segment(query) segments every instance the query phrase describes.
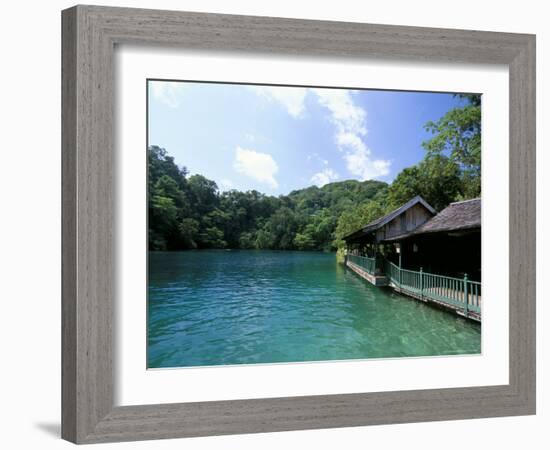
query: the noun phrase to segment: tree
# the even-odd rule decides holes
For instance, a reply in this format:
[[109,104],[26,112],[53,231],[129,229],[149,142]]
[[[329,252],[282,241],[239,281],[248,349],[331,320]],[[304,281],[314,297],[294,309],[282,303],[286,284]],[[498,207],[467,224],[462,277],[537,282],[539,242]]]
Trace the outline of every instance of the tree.
[[263,228],[258,231],[255,243],[255,247],[259,249],[271,249],[275,248],[276,237],[266,228]]
[[181,244],[185,249],[193,249],[197,248],[197,242],[196,242],[199,229],[199,222],[194,219],[190,218],[185,218],[180,221],[179,228]]
[[150,250],[180,250],[196,248],[257,248],[274,249],[333,250],[334,233],[338,219],[342,212],[356,209],[359,204],[376,196],[384,196],[388,185],[382,182],[350,180],[327,184],[321,188],[314,186],[292,192],[286,196],[268,196],[255,190],[243,192],[233,190],[220,193],[215,182],[197,174],[190,176],[186,167],[179,168],[165,150],[155,145],[148,148],[149,246]]
[[156,182],[154,186],[153,191],[154,195],[161,196],[169,198],[173,201],[176,208],[187,211],[189,208],[189,204],[186,197],[184,193],[180,187],[174,179],[167,175],[162,175]]
[[187,181],[190,196],[194,204],[194,208],[197,214],[204,214],[213,210],[219,204],[218,192],[218,188],[215,182],[201,175],[192,175]]
[[167,151],[163,148],[154,145],[148,147],[147,153],[148,171],[148,179],[150,186],[154,185],[161,176],[166,175],[173,179],[177,183],[180,188],[183,188],[185,184],[185,180],[188,172],[186,167],[178,167],[175,163],[173,157],[168,155]]
[[375,201],[367,201],[354,210],[346,211],[339,217],[335,232],[334,246],[340,249],[344,248],[345,244],[343,237],[352,233],[376,219],[384,215],[386,211],[382,205]]
[[299,250],[311,250],[315,249],[316,243],[311,234],[310,235],[307,231],[303,233],[297,233],[294,238],[293,243],[295,247]]
[[461,171],[462,188],[460,194],[462,198],[469,198],[478,197],[481,192],[481,96],[474,94],[462,94],[457,95],[466,101],[466,105],[452,109],[435,122],[431,121],[425,125],[426,130],[435,135],[423,143],[428,156],[439,155],[447,155],[451,161],[457,164]]
[[238,243],[238,248],[245,249],[251,249],[255,248],[256,244],[256,234],[253,232],[244,232],[240,235]]
[[298,224],[294,213],[290,208],[285,206],[280,208],[272,214],[266,223],[264,228],[273,239],[272,248],[284,250],[292,249],[294,239],[297,229]]
[[203,248],[225,248],[227,244],[224,238],[223,231],[216,227],[209,227],[204,229],[199,233],[198,238],[200,243]]
[[453,201],[457,200],[462,192],[462,182],[460,169],[457,164],[444,155],[435,155],[427,156],[417,165],[407,168],[400,172],[389,188],[387,198],[387,208],[388,212],[399,207],[419,194],[431,205],[437,210],[441,210]]
[[178,233],[177,214],[177,209],[172,199],[166,197],[154,195],[149,201],[149,248],[153,250],[165,250],[169,249],[171,241],[177,238]]
[[327,208],[325,208],[308,217],[307,225],[304,228],[304,235],[310,237],[312,242],[310,249],[329,251],[334,249],[333,248],[332,242],[334,238],[334,232],[338,219],[336,215]]

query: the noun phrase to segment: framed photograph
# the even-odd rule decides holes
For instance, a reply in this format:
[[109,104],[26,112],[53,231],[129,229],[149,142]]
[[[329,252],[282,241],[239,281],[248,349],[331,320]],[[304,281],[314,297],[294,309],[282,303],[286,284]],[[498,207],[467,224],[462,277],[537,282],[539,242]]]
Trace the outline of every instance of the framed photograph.
[[62,436],[75,444],[535,414],[535,37],[531,35],[88,6],[77,6],[62,12],[63,36],[63,299]]

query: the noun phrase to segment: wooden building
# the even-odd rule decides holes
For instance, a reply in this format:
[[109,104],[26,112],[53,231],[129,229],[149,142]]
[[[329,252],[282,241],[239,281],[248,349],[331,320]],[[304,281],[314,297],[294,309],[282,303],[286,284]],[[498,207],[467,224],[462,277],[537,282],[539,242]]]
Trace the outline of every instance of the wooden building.
[[416,196],[415,198],[388,214],[375,220],[364,227],[344,237],[348,250],[367,256],[374,256],[379,249],[379,245],[389,240],[412,232],[436,215],[436,211],[420,196]]
[[[466,274],[470,280],[481,281],[481,199],[473,199],[464,201],[452,203],[432,218],[411,232],[385,240],[385,243],[398,243],[401,251],[402,267],[417,270],[422,267],[424,271],[454,277],[462,277]],[[392,261],[398,263],[394,256]]]
[[452,203],[438,214],[422,197],[417,196],[399,208],[344,237],[346,244],[346,266],[376,286],[389,285],[398,291],[422,300],[435,302],[450,308],[467,317],[480,320],[481,316],[481,199],[475,199]]

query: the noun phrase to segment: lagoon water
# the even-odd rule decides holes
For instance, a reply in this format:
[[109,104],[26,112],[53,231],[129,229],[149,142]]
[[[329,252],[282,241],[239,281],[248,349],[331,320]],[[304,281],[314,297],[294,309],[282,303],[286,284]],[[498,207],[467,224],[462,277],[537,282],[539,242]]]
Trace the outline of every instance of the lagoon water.
[[481,326],[452,314],[394,293],[390,289],[374,287],[337,263],[334,254],[314,252],[264,251],[215,251],[149,252],[148,324],[148,368],[220,365],[422,356],[481,353]]

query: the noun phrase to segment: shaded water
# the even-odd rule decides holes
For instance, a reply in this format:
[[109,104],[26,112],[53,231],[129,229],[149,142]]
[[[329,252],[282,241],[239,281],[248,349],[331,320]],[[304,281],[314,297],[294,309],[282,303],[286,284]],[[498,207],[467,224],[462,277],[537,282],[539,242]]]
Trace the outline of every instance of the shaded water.
[[455,315],[393,293],[390,289],[374,287],[336,262],[335,255],[314,252],[238,251],[190,251],[186,252],[150,252],[149,258],[148,319],[148,368],[355,359],[481,353],[481,326]]

